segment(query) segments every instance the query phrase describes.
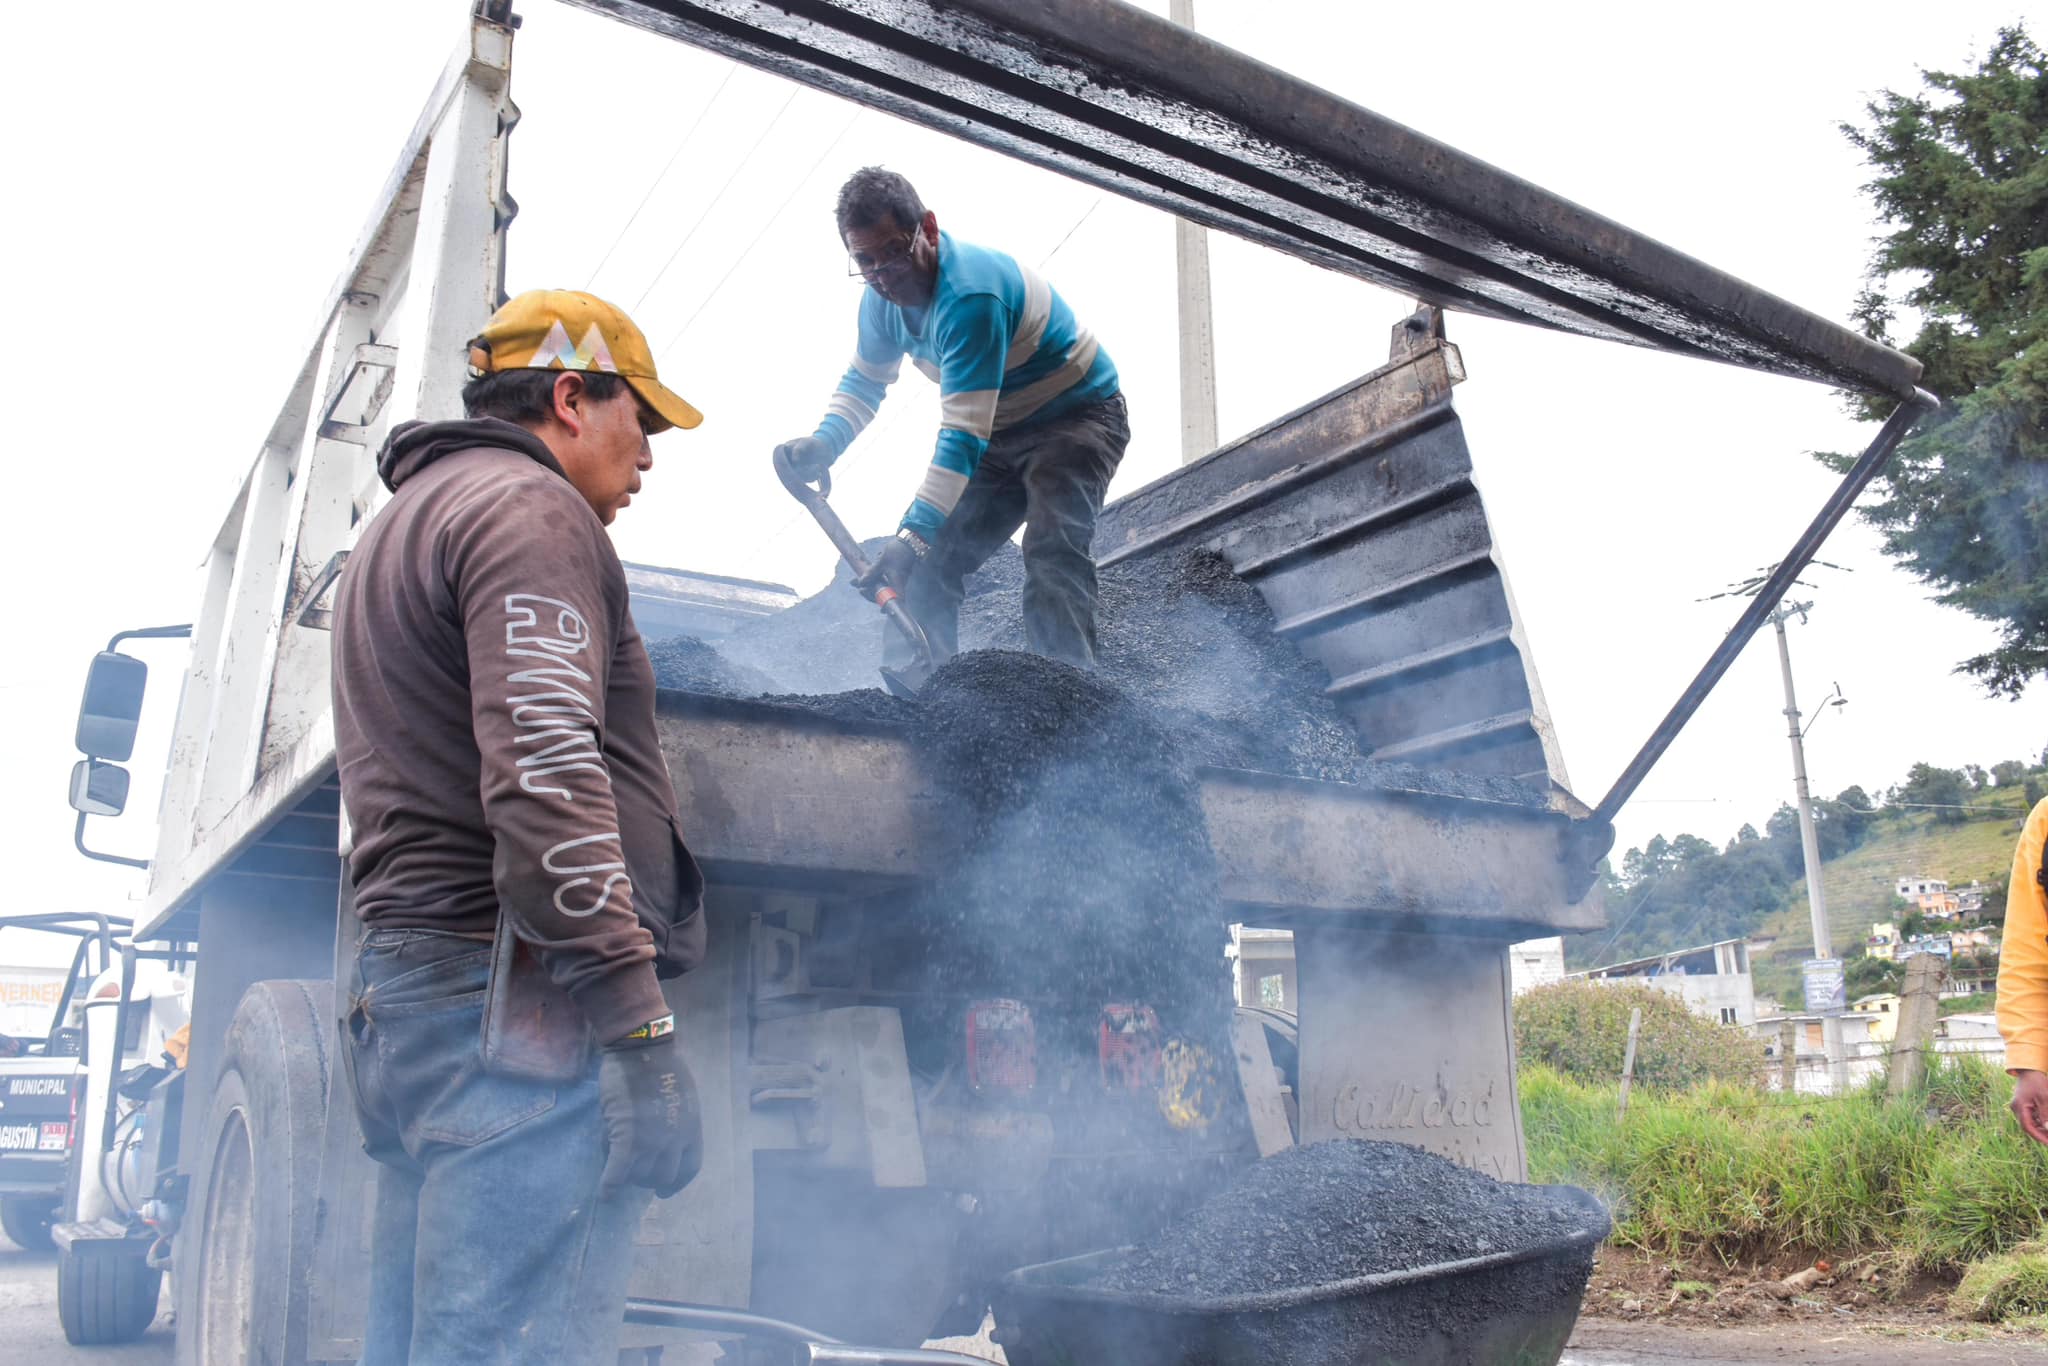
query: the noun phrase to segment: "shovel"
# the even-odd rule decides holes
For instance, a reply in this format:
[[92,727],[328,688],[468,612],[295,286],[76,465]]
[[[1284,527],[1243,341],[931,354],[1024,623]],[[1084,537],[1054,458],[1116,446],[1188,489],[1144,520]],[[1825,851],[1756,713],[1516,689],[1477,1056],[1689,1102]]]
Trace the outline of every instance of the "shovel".
[[[899,698],[914,699],[935,670],[932,650],[920,625],[902,603],[899,593],[882,583],[867,594],[912,647],[913,662],[901,668],[882,667],[879,671],[888,690]],[[871,567],[859,544],[829,505],[830,474],[821,474],[815,487],[801,478],[779,452],[772,463],[784,487],[810,512],[857,578],[868,573]]]

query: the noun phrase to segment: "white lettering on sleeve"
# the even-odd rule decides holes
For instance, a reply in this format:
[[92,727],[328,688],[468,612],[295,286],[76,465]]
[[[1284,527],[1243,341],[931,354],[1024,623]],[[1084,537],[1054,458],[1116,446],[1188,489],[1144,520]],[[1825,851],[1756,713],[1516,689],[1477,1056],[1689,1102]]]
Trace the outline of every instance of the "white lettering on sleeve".
[[622,856],[622,844],[618,832],[612,831],[562,841],[549,849],[543,857],[542,866],[547,872],[559,875],[607,873],[594,901],[579,908],[567,902],[568,893],[593,882],[590,876],[571,876],[556,886],[552,899],[557,910],[571,918],[586,918],[605,908],[616,885],[630,883],[622,857],[594,862],[565,864],[558,862],[558,857],[568,851],[587,846],[605,844],[618,845]]

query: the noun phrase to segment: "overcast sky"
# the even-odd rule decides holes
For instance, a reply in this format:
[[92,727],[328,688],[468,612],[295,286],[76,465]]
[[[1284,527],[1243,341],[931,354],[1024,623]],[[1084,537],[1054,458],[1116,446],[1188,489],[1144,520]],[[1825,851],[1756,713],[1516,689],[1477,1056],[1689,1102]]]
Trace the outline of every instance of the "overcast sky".
[[[325,294],[465,20],[463,0],[360,0],[344,8],[217,0],[183,5],[28,6],[11,15],[0,88],[15,206],[2,227],[22,348],[0,566],[17,589],[11,665],[0,682],[10,726],[0,852],[37,909],[117,908],[142,878],[78,858],[63,797],[78,690],[88,658],[114,630],[192,617],[199,560],[305,355]],[[850,351],[856,295],[831,228],[830,201],[846,172],[875,161],[908,173],[949,229],[1043,267],[1116,358],[1135,433],[1113,494],[1165,474],[1179,459],[1171,221],[1157,212],[549,0],[523,0],[512,91],[525,116],[513,142],[509,286],[592,287],[632,311],[654,343],[665,380],[708,413],[701,429],[659,437],[648,488],[613,530],[625,558],[819,587],[832,557],[768,472],[769,447],[812,426]],[[1465,4],[1447,8],[1292,0],[1198,0],[1203,31],[1833,318],[1847,315],[1877,226],[1858,187],[1868,175],[1837,128],[1881,88],[1916,88],[1919,69],[1965,67],[2022,11],[2016,3],[1701,6]],[[1697,601],[1782,554],[1834,482],[1806,453],[1868,440],[1824,387],[1453,315],[1470,377],[1456,398],[1576,791],[1596,801],[1733,620],[1735,604]],[[1950,766],[2040,754],[2048,729],[2042,688],[2016,703],[1988,700],[1951,666],[1994,642],[1991,627],[1936,605],[1852,524],[1823,553],[1854,572],[1820,575],[1812,620],[1792,629],[1803,701],[1847,694],[1809,737],[1815,789],[1881,788],[1919,758]],[[1230,238],[1212,237],[1222,432],[1234,436],[1377,365],[1409,301]],[[1621,818],[1619,849],[1683,829],[1720,841],[1767,816],[1791,789],[1775,655],[1766,632],[1750,648]],[[910,371],[846,462],[834,499],[861,535],[886,532],[922,473],[936,414],[933,388]],[[156,668],[131,815],[94,826],[100,844],[146,854],[181,652],[143,646]]]

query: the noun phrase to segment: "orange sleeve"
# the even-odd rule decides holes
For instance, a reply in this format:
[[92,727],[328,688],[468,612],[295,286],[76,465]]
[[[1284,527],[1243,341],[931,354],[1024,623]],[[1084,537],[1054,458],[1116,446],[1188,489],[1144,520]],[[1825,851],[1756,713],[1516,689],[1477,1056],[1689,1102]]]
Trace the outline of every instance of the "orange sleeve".
[[2048,1072],[2048,897],[2035,876],[2042,865],[2044,841],[2048,841],[2048,799],[2036,805],[2024,826],[2016,851],[2007,891],[2007,910],[2001,946],[1997,991],[1997,1021],[2005,1042],[2007,1071],[2030,1070]]

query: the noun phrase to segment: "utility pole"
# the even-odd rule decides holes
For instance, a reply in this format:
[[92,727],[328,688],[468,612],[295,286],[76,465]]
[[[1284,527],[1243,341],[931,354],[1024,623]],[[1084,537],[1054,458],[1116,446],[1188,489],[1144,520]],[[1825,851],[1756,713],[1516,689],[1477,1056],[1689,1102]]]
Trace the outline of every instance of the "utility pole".
[[[1815,956],[1818,960],[1832,960],[1833,954],[1820,855],[1805,760],[1800,712],[1796,699],[1786,626],[1787,618],[1797,615],[1803,622],[1812,603],[1785,600],[1770,614],[1776,633],[1785,697],[1784,713],[1787,717]],[[1824,1014],[1823,1033],[1832,1093],[1838,1097],[1847,1091],[1847,1072],[1839,1005],[1831,1003]]]
[[[1175,221],[1178,298],[1182,464],[1190,464],[1213,451],[1218,442],[1215,363],[1209,263],[1206,228],[1178,217]],[[1171,0],[1170,16],[1173,22],[1192,30],[1195,26],[1192,0]]]

